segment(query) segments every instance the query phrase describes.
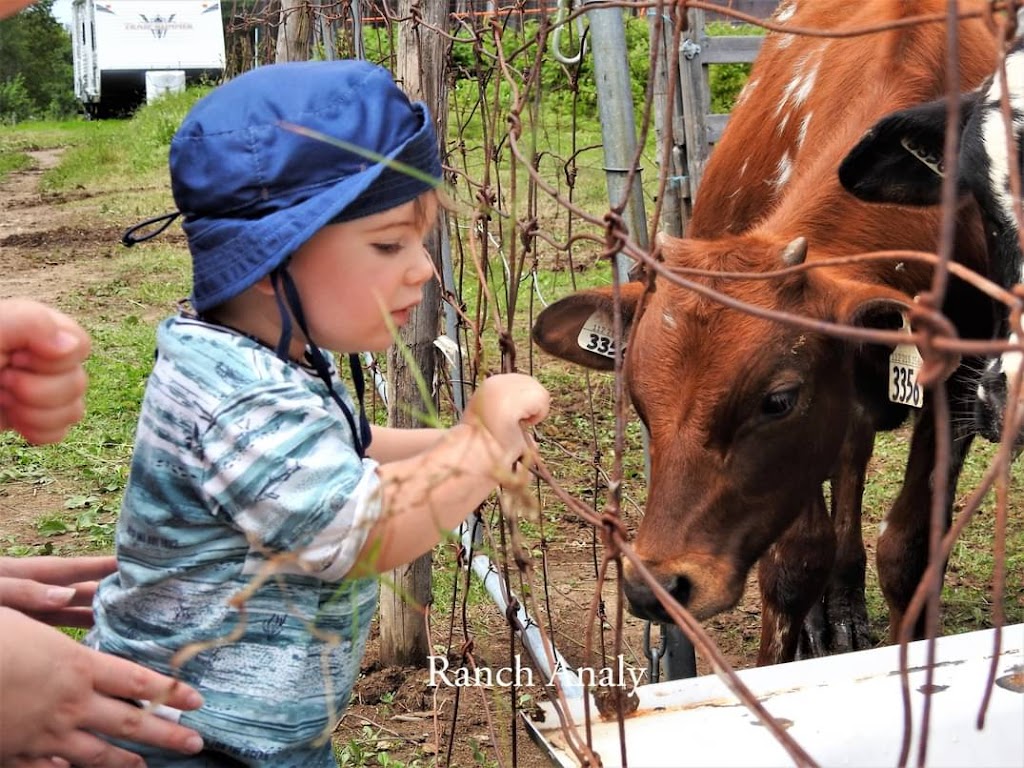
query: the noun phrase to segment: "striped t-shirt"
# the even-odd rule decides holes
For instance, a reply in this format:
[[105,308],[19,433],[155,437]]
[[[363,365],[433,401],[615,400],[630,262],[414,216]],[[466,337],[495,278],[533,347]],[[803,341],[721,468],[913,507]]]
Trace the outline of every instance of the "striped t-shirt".
[[[328,735],[343,711],[359,668],[377,598],[376,579],[344,580],[381,511],[377,464],[356,454],[349,423],[314,371],[276,357],[272,350],[229,330],[183,316],[165,320],[158,330],[158,357],[146,388],[116,539],[119,571],[102,581],[95,602],[96,626],[86,641],[99,649],[178,676],[201,691],[206,703],[199,711],[182,713],[180,722],[201,732],[207,745],[249,765],[314,768],[334,765]],[[192,656],[178,669],[172,669],[172,656],[183,651]],[[151,767],[163,761],[158,752],[142,751]],[[339,380],[335,386],[349,409],[353,403]],[[182,756],[166,754],[166,765],[182,765]]]

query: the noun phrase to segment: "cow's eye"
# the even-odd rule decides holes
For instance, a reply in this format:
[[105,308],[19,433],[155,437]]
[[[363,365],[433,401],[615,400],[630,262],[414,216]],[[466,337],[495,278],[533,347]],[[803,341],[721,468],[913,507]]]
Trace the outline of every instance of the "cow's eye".
[[771,418],[780,418],[791,412],[797,403],[799,392],[798,388],[794,387],[789,389],[781,390],[770,393],[766,396],[762,402],[762,412],[764,416]]

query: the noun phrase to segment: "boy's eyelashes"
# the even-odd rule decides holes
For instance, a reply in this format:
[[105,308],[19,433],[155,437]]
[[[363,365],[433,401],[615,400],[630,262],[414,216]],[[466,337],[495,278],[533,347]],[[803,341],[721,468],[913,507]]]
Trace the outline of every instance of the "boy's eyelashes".
[[391,242],[389,243],[374,243],[373,247],[380,252],[384,254],[395,254],[402,250],[404,244],[400,242]]

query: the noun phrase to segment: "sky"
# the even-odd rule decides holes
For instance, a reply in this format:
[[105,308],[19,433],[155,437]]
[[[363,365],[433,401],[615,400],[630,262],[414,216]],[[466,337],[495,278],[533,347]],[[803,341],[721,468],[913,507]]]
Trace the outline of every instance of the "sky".
[[71,25],[71,0],[55,0],[52,12],[54,17],[60,22],[65,25]]

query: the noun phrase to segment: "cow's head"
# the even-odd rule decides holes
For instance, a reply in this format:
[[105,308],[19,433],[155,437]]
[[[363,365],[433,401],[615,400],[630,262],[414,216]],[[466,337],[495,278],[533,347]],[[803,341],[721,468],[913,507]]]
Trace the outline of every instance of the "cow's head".
[[[645,515],[635,538],[635,550],[662,585],[701,619],[733,606],[741,596],[748,570],[793,521],[829,476],[854,409],[886,410],[885,371],[890,350],[878,345],[855,343],[740,312],[658,276],[653,291],[645,295],[640,283],[629,283],[620,290],[623,319],[636,324],[635,335],[625,353],[625,371],[632,403],[650,433],[651,470]],[[701,279],[702,283],[758,307],[820,320],[891,329],[900,327],[908,297],[889,288],[845,279],[838,269],[822,269],[778,279]],[[539,315],[532,334],[539,345],[549,353],[585,366],[607,370],[613,361],[588,349],[587,324],[610,326],[611,289],[582,291],[549,306]],[[800,239],[789,245],[748,234],[713,242],[664,238],[665,267],[707,267],[756,275],[801,260],[806,243]],[[663,621],[668,618],[640,577],[626,565],[626,589],[634,614]]]
[[[875,124],[845,158],[839,169],[839,180],[848,191],[868,202],[914,205],[935,205],[940,203],[946,164],[943,159],[948,107],[944,99],[890,114]],[[1024,265],[1009,178],[1010,156],[1000,102],[999,80],[994,77],[979,89],[959,97],[960,148],[957,185],[959,196],[973,195],[983,216],[992,279],[1007,288],[1024,281]],[[979,378],[976,403],[976,422],[979,432],[990,440],[999,441],[1007,405],[1008,383],[1022,366],[1022,354],[1011,352],[989,361]],[[1012,135],[1019,164],[1024,156],[1024,121],[1024,49],[1019,41],[1006,59],[1009,102],[1016,116]],[[1010,335],[1009,313],[1004,311],[998,321],[997,334],[1002,337]],[[1017,438],[1018,445],[1024,443],[1024,427]]]

